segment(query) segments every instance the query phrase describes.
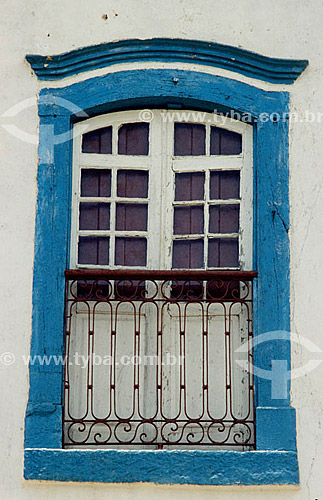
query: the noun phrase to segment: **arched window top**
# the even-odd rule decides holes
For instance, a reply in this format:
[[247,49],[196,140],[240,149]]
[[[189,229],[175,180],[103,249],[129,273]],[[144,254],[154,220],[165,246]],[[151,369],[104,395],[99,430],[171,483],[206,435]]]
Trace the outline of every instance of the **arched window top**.
[[116,153],[126,155],[149,155],[149,132],[151,128],[150,122],[171,123],[174,130],[172,152],[173,156],[189,156],[238,155],[242,153],[242,142],[243,134],[251,127],[246,124],[230,118],[229,116],[192,110],[186,110],[148,109],[150,110],[124,111],[100,115],[83,121],[76,125],[77,135],[82,134],[82,153],[103,154],[111,154]]

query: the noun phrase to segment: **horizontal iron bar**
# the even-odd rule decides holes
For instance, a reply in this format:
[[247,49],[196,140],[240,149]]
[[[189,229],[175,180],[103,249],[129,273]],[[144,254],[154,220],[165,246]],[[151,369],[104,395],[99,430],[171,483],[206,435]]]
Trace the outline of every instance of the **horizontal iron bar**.
[[244,279],[251,280],[257,277],[258,273],[257,271],[238,271],[216,270],[143,270],[119,269],[111,270],[101,269],[97,270],[93,269],[72,269],[64,271],[66,279],[93,279],[97,278],[120,279],[194,279],[198,280],[221,279]]
[[103,446],[110,446],[114,448],[120,446],[141,446],[143,450],[147,446],[158,446],[158,445],[179,447],[182,446],[186,446],[193,447],[194,445],[199,447],[204,446],[214,447],[217,446],[240,447],[242,446],[250,448],[253,448],[255,445],[253,441],[249,441],[245,443],[219,442],[207,442],[203,443],[195,442],[171,442],[167,441],[149,442],[143,442],[139,441],[133,442],[103,442],[102,443],[96,442],[87,442],[83,443],[73,442],[67,442],[63,443],[63,448],[71,446],[78,447],[78,448],[83,446],[85,447],[94,446],[98,447]]
[[254,419],[213,419],[208,420],[178,419],[141,419],[143,420],[135,419],[131,420],[119,419],[98,419],[94,420],[86,419],[70,419],[68,418],[63,421],[67,424],[75,424],[79,423],[90,424],[114,424],[118,423],[127,424],[151,424],[155,423],[168,424],[174,423],[193,424],[232,424],[254,424]]

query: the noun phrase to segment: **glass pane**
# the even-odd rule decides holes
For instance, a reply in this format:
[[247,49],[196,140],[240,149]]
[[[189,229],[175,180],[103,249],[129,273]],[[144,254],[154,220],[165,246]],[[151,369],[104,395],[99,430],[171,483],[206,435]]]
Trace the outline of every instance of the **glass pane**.
[[240,171],[216,171],[210,173],[210,199],[239,199],[240,195]]
[[149,147],[149,123],[129,123],[121,126],[118,133],[118,154],[123,155],[148,155]]
[[205,155],[205,139],[206,135],[205,126],[200,124],[175,123],[174,130],[174,156],[192,156]]
[[100,203],[80,203],[79,226],[79,230],[106,230],[110,228],[110,204]]
[[241,153],[242,149],[242,137],[240,134],[228,130],[215,127],[211,127],[210,148],[210,155],[237,155]]
[[147,231],[147,222],[148,206],[141,204],[116,204],[116,230],[138,230]]
[[81,197],[110,197],[111,193],[111,170],[103,169],[82,169],[81,174]]
[[78,256],[78,260],[79,264],[109,265],[109,237],[79,237]]
[[173,268],[203,268],[203,252],[204,244],[202,239],[200,240],[178,240],[173,242]]
[[146,264],[147,242],[145,238],[121,238],[117,237],[115,241],[115,264],[125,266],[145,266]]
[[183,173],[175,175],[175,201],[180,201],[203,200],[204,198],[204,185],[205,175],[202,171],[197,173]]
[[148,194],[148,171],[128,170],[119,170],[117,177],[117,194],[119,197],[138,198],[147,198]]
[[92,131],[87,133],[83,135],[82,140],[82,153],[112,154],[112,126],[107,127]]
[[203,283],[196,281],[189,281],[177,280],[172,282],[172,286],[170,294],[171,298],[179,300],[183,300],[200,299],[203,297]]
[[137,299],[141,300],[143,298],[147,295],[146,283],[141,280],[137,280],[129,279],[125,278],[124,280],[120,279],[120,280],[114,282],[114,292],[117,299],[130,299],[132,300]]
[[209,239],[208,250],[208,267],[239,267],[239,243],[237,238],[227,238],[225,239],[215,238],[213,239]]
[[204,233],[204,206],[196,206],[192,207],[174,207],[174,234],[200,234]]
[[210,206],[209,213],[209,231],[213,233],[237,233],[239,230],[239,205],[218,205],[214,206]]

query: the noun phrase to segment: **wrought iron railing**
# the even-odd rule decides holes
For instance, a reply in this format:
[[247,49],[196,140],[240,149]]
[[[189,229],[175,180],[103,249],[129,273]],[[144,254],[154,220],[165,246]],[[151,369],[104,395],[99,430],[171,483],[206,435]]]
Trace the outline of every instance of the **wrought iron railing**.
[[252,449],[254,445],[254,390],[252,370],[252,281],[257,272],[206,271],[68,270],[66,274],[65,334],[66,346],[64,413],[64,447],[151,448],[191,448]]

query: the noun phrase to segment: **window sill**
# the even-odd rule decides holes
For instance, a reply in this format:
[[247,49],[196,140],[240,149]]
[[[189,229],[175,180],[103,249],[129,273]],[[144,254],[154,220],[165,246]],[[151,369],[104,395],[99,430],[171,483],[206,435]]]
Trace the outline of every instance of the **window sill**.
[[122,483],[147,482],[165,484],[228,485],[274,485],[299,484],[297,453],[288,451],[253,451],[247,452],[225,451],[177,451],[97,450],[72,450],[33,448],[26,448],[25,453],[24,478],[32,480],[43,480],[85,482]]

